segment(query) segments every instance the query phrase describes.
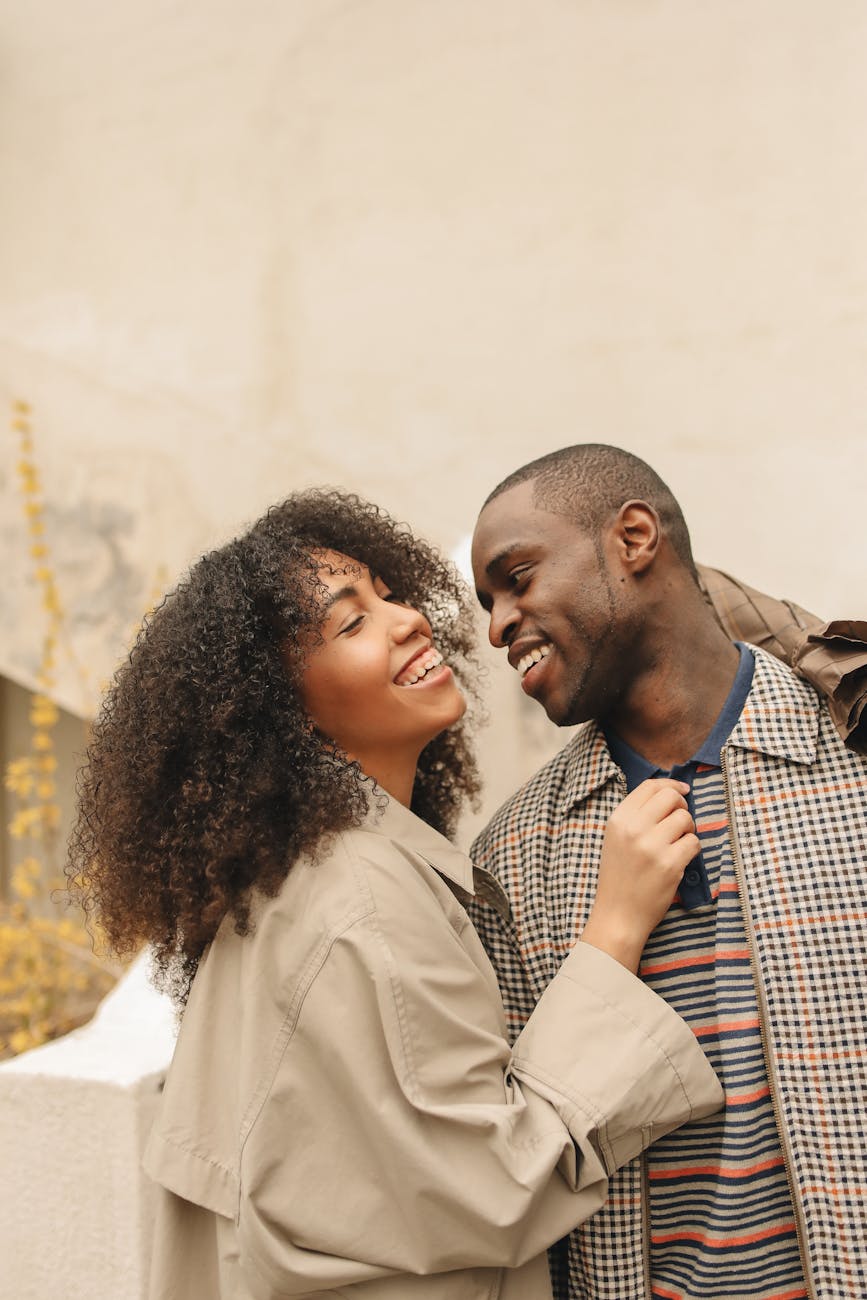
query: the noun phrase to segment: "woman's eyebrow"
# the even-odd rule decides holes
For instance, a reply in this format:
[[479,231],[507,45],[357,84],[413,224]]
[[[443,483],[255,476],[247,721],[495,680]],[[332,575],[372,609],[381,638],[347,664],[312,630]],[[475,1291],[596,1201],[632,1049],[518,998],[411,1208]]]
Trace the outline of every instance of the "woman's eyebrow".
[[336,604],[345,599],[357,598],[359,594],[357,587],[353,585],[347,585],[331,593],[325,600],[323,606],[323,612],[327,612]]

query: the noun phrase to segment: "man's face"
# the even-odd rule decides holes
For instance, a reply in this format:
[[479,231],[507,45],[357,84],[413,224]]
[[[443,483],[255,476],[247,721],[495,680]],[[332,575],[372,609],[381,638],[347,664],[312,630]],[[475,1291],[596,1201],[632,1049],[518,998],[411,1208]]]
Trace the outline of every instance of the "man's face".
[[489,638],[494,647],[507,647],[510,664],[520,673],[523,690],[540,704],[556,725],[572,725],[590,718],[605,718],[628,685],[625,675],[635,661],[638,611],[631,608],[612,547],[602,538],[592,536],[561,515],[538,509],[533,502],[534,483],[530,480],[504,492],[482,511],[473,537],[472,560],[478,599],[490,617]]

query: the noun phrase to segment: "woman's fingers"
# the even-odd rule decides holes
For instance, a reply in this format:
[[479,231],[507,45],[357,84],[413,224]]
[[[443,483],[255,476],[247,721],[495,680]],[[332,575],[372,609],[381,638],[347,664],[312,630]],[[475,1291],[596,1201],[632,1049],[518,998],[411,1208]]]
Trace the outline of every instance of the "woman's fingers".
[[685,803],[685,795],[689,792],[689,787],[686,783],[668,778],[650,778],[643,781],[626,796],[620,805],[620,809],[638,809],[653,801],[664,803],[670,799],[675,807],[677,800],[675,796],[679,797],[681,803]]
[[636,970],[646,938],[667,911],[684,870],[699,851],[699,843],[685,797],[689,786],[665,778],[648,780],[632,791],[612,814],[605,832],[595,902],[582,937],[616,957],[631,969]]

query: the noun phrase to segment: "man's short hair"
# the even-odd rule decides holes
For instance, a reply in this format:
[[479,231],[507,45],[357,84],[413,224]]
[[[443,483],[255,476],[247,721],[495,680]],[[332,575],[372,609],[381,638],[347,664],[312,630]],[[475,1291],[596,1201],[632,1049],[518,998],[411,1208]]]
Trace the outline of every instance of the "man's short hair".
[[680,506],[669,488],[656,472],[640,458],[622,449],[606,444],[587,443],[574,445],[544,455],[516,470],[500,483],[485,500],[485,506],[505,492],[527,481],[534,481],[533,501],[538,508],[565,516],[587,532],[597,535],[627,500],[644,500],[656,510],[666,537],[682,562],[694,576],[695,570],[688,530]]

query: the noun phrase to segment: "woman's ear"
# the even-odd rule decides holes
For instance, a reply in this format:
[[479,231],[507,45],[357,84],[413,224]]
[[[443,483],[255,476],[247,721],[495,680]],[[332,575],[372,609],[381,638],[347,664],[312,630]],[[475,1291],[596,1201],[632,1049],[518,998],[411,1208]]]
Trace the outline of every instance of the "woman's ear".
[[646,572],[652,564],[657,554],[661,537],[660,521],[656,511],[645,501],[633,500],[625,503],[618,512],[613,529],[619,559],[622,565],[634,575]]

